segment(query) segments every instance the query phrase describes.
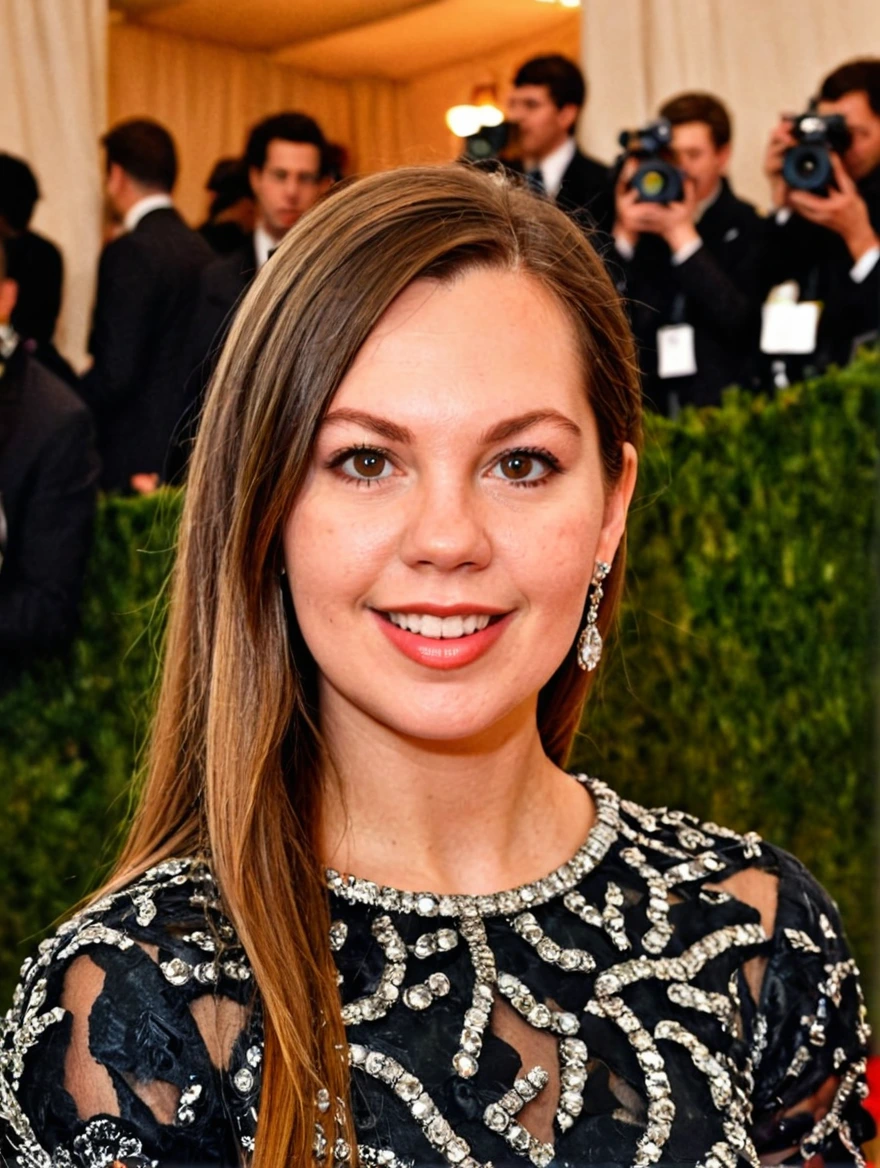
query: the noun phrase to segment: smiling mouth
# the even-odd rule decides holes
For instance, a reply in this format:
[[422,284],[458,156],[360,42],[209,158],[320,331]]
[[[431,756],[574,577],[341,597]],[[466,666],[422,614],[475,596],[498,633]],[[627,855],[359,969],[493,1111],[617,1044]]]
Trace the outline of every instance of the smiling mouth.
[[447,640],[464,638],[479,632],[503,619],[506,614],[491,615],[484,613],[441,617],[427,614],[400,612],[382,612],[378,614],[390,623],[403,630],[430,639]]

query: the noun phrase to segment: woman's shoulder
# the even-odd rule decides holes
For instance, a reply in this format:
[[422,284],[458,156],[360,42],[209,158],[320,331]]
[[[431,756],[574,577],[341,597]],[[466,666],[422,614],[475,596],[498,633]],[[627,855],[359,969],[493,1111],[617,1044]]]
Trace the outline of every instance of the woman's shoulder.
[[223,981],[237,983],[250,981],[251,972],[233,927],[225,915],[208,860],[198,856],[166,859],[114,890],[88,903],[58,927],[55,933],[41,943],[36,954],[25,962],[21,974],[20,991],[66,966],[80,954],[101,947],[125,954],[137,947],[155,959],[164,981],[178,988],[189,984],[214,986]]
[[[614,803],[618,862],[657,882],[656,888],[677,904],[678,920],[703,933],[702,946],[725,930],[756,926],[765,940],[751,952],[760,960],[746,963],[741,970],[749,992],[744,995],[751,1049],[755,1130],[768,1139],[781,1139],[781,1120],[794,1132],[791,1116],[803,1111],[799,1121],[803,1155],[814,1154],[829,1141],[836,1154],[874,1131],[859,1103],[866,1093],[864,1077],[870,1034],[857,964],[850,950],[837,905],[827,890],[795,856],[752,831],[740,832],[668,807],[649,807],[609,794]],[[813,1127],[806,1121],[814,1109],[830,1117]],[[844,1146],[833,1143],[839,1130]]]
[[[34,1163],[91,1163],[82,1150],[107,1145],[116,1159],[137,1155],[186,1162],[187,1147],[207,1140],[218,1162],[233,1162],[252,1135],[248,1109],[260,1087],[261,1027],[251,971],[234,930],[223,910],[209,864],[199,857],[168,859],[94,901],[63,923],[24,964],[12,1005],[0,1027],[0,1154],[30,1154]],[[223,1103],[230,1096],[241,1105],[237,1111]]]
[[618,853],[631,863],[639,861],[659,873],[667,889],[683,888],[707,902],[721,902],[726,896],[738,899],[761,911],[762,920],[792,948],[808,949],[807,941],[830,956],[835,949],[843,948],[843,929],[838,908],[830,893],[796,856],[751,830],[739,831],[685,811],[664,806],[644,806],[634,800],[618,797],[601,783],[597,786],[615,802]]

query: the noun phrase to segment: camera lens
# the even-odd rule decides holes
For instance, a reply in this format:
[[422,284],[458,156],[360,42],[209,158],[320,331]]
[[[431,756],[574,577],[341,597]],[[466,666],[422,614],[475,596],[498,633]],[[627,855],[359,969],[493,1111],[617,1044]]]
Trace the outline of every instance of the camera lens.
[[641,176],[641,193],[645,196],[652,199],[656,199],[662,194],[666,179],[664,174],[657,170],[653,169],[651,170],[644,170]]
[[833,170],[827,147],[817,144],[801,144],[786,151],[783,163],[783,177],[791,188],[814,192],[821,192],[827,187],[833,176]]

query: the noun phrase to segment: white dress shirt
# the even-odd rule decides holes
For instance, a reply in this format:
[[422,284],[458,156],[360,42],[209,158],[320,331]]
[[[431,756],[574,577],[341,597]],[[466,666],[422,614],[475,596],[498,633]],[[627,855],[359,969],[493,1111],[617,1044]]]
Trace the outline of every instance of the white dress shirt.
[[576,153],[576,143],[573,137],[569,136],[566,141],[543,159],[537,168],[541,173],[545,190],[548,196],[555,200],[561,187],[564,175]]
[[254,232],[253,241],[257,272],[261,269],[267,261],[271,252],[279,246],[279,242],[270,235],[262,225],[257,225]]
[[146,196],[134,204],[125,215],[123,222],[124,229],[129,232],[133,231],[143,218],[153,211],[174,206],[170,195],[163,193]]

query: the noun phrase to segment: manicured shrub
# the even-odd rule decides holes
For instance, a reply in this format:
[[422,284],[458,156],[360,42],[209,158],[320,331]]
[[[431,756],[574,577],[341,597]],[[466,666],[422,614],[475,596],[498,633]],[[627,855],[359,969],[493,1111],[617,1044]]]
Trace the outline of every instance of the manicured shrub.
[[[873,734],[877,573],[872,544],[875,525],[880,359],[870,357],[770,401],[732,392],[722,409],[686,413],[675,423],[651,419],[631,527],[629,584],[618,636],[608,652],[572,759],[572,766],[602,776],[629,798],[677,806],[738,829],[753,829],[797,854],[837,898],[866,977],[870,971],[876,873]],[[166,491],[148,500],[107,500],[103,502],[86,591],[82,632],[67,661],[40,666],[0,699],[0,781],[5,813],[0,822],[0,998],[7,1000],[21,961],[50,923],[98,881],[110,863],[131,804],[132,780],[147,726],[179,506],[178,495]]]

